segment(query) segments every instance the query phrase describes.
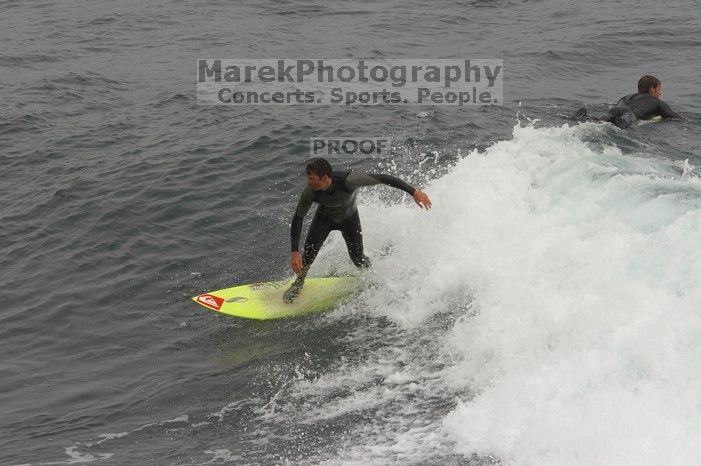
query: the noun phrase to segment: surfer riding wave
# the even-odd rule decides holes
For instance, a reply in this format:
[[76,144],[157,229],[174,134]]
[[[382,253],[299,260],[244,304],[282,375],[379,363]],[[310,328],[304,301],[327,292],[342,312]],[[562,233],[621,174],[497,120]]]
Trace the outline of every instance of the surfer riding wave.
[[[357,189],[364,186],[384,184],[400,189],[411,195],[418,206],[427,209],[431,209],[431,201],[426,194],[398,178],[385,174],[371,174],[355,171],[334,171],[327,160],[321,158],[310,161],[306,168],[307,185],[301,195],[291,223],[291,268],[297,275],[295,281],[283,296],[284,302],[291,303],[301,291],[306,276],[321,247],[331,231],[338,230],[342,233],[351,259],[356,266],[362,268],[370,266],[370,261],[363,251],[362,229],[356,203]],[[311,223],[305,242],[303,257],[299,250],[299,245],[303,220],[313,203],[319,204]]]

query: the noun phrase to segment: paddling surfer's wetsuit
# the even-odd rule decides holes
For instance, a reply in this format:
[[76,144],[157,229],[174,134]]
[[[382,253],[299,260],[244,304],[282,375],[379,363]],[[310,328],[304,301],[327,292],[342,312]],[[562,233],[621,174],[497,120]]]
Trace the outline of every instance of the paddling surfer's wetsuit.
[[315,191],[307,186],[301,194],[291,225],[291,240],[292,252],[299,251],[299,245],[303,220],[314,201],[319,204],[310,226],[304,245],[303,262],[303,269],[290,289],[285,295],[285,300],[289,302],[298,294],[308,270],[315,259],[322,245],[332,230],[340,230],[346,243],[351,260],[358,267],[369,267],[371,263],[363,251],[362,230],[356,203],[357,189],[363,186],[385,184],[402,190],[413,195],[416,189],[407,183],[393,176],[385,174],[369,174],[353,171],[333,171],[331,187],[324,191]]
[[648,92],[644,91],[628,95],[620,99],[615,106],[608,111],[607,115],[600,117],[588,117],[585,108],[581,108],[574,116],[578,119],[589,119],[595,121],[604,121],[612,123],[620,128],[625,129],[631,127],[639,120],[645,120],[659,116],[663,118],[682,118],[680,115],[673,111],[667,103],[655,97]]

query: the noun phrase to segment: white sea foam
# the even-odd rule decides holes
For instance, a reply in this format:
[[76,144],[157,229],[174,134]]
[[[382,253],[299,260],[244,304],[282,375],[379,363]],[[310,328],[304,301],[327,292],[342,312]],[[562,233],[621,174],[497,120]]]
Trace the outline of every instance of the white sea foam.
[[[582,141],[601,128],[588,124],[572,128],[514,127],[513,139],[496,143],[483,153],[470,153],[450,173],[426,186],[435,208],[424,213],[412,205],[396,206],[365,201],[361,209],[367,250],[386,254],[373,256],[374,279],[382,286],[367,290],[361,297],[364,312],[387,317],[406,329],[418,328],[436,314],[457,309],[469,302],[473,314],[459,319],[440,343],[444,352],[455,356],[456,364],[441,373],[440,384],[455,391],[475,390],[476,396],[462,396],[456,408],[438,422],[439,437],[450,439],[455,453],[493,455],[507,464],[552,465],[590,465],[701,464],[701,264],[701,181],[653,154],[623,154],[614,146],[589,145]],[[374,446],[394,453],[445,447],[444,440],[432,442],[433,434],[405,426],[406,431],[365,437],[366,453]],[[327,262],[345,249],[337,236],[321,260]],[[388,379],[402,389],[402,377],[388,373]],[[347,459],[358,458],[358,445],[347,450]]]

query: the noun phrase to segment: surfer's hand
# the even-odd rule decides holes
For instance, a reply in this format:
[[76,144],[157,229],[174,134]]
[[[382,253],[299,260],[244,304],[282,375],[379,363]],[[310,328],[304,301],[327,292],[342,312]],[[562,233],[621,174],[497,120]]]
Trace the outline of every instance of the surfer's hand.
[[293,251],[291,255],[291,267],[293,271],[297,274],[301,273],[303,267],[303,263],[301,255],[299,251]]
[[427,194],[417,189],[414,192],[413,196],[414,200],[419,207],[427,209],[430,209],[432,205],[430,200]]

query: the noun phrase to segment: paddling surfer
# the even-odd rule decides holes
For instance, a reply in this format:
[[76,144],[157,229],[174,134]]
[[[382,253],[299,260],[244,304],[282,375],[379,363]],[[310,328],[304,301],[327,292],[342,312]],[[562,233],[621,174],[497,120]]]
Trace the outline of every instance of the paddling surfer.
[[587,115],[586,108],[582,107],[575,113],[574,118],[582,121],[586,120],[610,122],[623,129],[628,128],[633,125],[639,120],[648,120],[655,117],[670,118],[683,118],[672,110],[667,103],[661,100],[662,90],[662,83],[656,78],[646,74],[637,82],[638,92],[621,98],[614,107],[609,110],[607,114],[601,117],[591,117]]

